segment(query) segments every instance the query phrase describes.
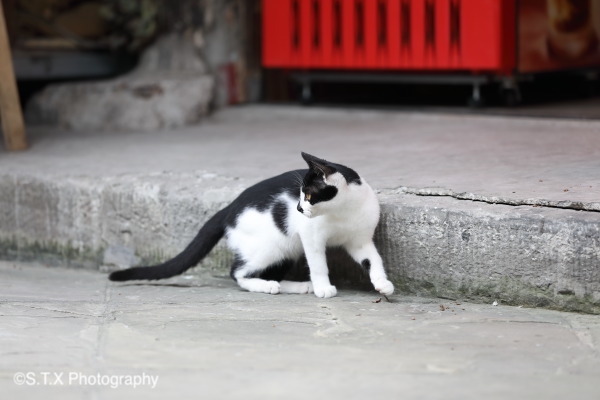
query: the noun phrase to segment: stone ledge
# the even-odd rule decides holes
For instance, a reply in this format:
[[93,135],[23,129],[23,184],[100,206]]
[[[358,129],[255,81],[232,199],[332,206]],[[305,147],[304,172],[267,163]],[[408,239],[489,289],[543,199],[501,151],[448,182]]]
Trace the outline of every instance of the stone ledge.
[[[597,213],[539,207],[496,205],[444,197],[425,197],[382,190],[380,194],[383,215],[375,237],[390,275],[400,292],[456,299],[471,299],[490,303],[495,300],[508,304],[600,313],[600,226]],[[0,257],[5,259],[38,260],[75,267],[100,268],[105,250],[111,246],[122,246],[130,249],[146,263],[161,261],[178,253],[191,239],[205,221],[251,183],[200,171],[193,174],[175,174],[165,173],[142,176],[127,175],[100,179],[81,177],[62,179],[42,176],[0,175]],[[355,282],[365,287],[366,278],[348,258],[333,254],[331,261],[333,282]],[[226,274],[232,257],[221,243],[202,264],[202,268]]]
[[487,301],[494,299],[509,304],[598,313],[600,309],[600,226],[597,213],[540,207],[497,205],[439,197],[428,197],[391,193],[381,193],[382,219],[376,236],[388,269],[402,289],[410,293],[457,299],[466,298]]

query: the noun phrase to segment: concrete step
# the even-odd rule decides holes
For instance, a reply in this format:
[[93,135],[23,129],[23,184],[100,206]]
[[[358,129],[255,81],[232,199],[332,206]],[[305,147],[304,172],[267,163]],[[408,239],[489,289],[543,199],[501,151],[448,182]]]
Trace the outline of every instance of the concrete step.
[[[377,189],[382,206],[382,219],[375,238],[392,280],[403,293],[596,313],[600,313],[600,221],[597,171],[600,148],[599,121],[564,121],[450,116],[263,107],[224,110],[207,123],[187,130],[144,133],[76,133],[44,128],[34,130],[34,147],[30,152],[0,156],[0,259],[41,260],[48,263],[96,269],[107,263],[124,265],[162,261],[180,252],[211,215],[251,184],[282,171],[302,167],[299,150],[305,150],[355,168]],[[330,261],[333,282],[339,285],[369,288],[368,279],[348,258],[333,251]],[[199,267],[226,275],[232,257],[221,243]]]

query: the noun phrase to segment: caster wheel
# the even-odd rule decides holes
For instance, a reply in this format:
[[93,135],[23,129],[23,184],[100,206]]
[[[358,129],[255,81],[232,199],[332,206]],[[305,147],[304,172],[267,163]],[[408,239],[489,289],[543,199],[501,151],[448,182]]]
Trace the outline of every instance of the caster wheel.
[[481,108],[485,106],[485,102],[482,97],[474,98],[476,97],[471,97],[468,101],[467,103],[470,108]]
[[304,84],[301,89],[299,100],[302,105],[307,106],[312,104],[313,102],[313,98],[311,88],[309,84]]
[[507,89],[503,91],[503,94],[504,104],[509,107],[513,107],[517,106],[521,104],[522,100],[521,96],[518,90],[512,89]]
[[481,88],[479,84],[474,84],[473,87],[472,95],[468,101],[468,106],[472,108],[480,108],[484,106],[485,104],[484,98],[481,92]]

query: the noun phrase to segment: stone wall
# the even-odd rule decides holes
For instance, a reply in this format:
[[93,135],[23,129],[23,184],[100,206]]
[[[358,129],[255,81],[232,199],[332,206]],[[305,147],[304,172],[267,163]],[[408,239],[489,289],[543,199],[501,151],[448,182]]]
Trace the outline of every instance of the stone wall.
[[213,108],[258,99],[260,95],[260,57],[257,49],[259,36],[255,34],[259,28],[258,1],[229,0],[225,1],[205,0],[200,1],[162,2],[161,24],[165,33],[142,53],[138,66],[130,73],[112,79],[90,82],[63,83],[50,85],[31,99],[26,108],[26,117],[29,124],[52,124],[75,130],[151,130],[175,128],[200,122]]

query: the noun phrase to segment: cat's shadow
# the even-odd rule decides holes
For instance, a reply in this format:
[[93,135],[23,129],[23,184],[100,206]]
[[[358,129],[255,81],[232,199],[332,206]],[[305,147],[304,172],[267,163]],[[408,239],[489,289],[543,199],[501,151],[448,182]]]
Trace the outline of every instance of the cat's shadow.
[[191,283],[187,284],[181,283],[166,283],[144,282],[137,282],[135,283],[129,283],[119,285],[125,287],[148,286],[163,287],[186,288],[195,288],[208,287],[212,285],[206,283],[199,284],[197,283]]

